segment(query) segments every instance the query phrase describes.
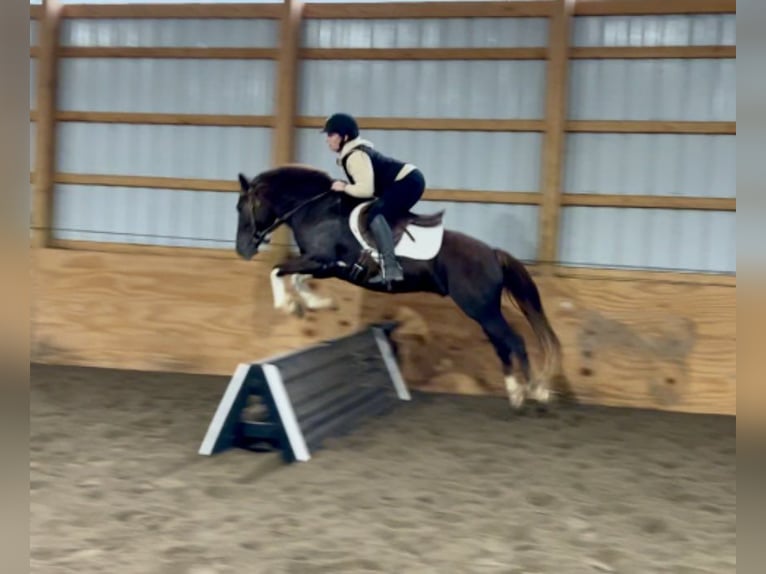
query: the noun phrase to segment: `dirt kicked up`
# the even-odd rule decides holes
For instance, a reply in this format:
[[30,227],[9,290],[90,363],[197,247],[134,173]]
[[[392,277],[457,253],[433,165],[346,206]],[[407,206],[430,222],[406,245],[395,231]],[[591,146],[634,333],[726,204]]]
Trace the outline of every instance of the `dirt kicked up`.
[[308,463],[282,466],[275,455],[234,451],[210,458],[195,454],[227,382],[225,378],[33,366],[31,372],[31,572],[38,574],[261,574],[334,574],[380,572],[390,574],[583,574],[605,572],[629,574],[728,574],[736,572],[736,507],[735,418],[571,406],[547,417],[512,415],[504,398],[415,395],[412,402],[328,445]]

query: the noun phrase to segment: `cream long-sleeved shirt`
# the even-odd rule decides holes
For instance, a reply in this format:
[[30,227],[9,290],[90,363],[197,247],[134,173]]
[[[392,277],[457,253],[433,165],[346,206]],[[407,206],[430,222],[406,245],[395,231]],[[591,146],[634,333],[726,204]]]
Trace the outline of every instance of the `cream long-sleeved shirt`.
[[[346,169],[355,182],[346,184],[345,192],[356,197],[372,197],[375,191],[374,184],[374,172],[371,160],[368,155],[361,150],[355,150],[358,146],[363,145],[374,147],[372,143],[359,137],[346,143],[341,150],[339,154],[338,163],[342,165],[342,159],[347,155]],[[396,180],[400,180],[416,167],[414,165],[407,163],[402,168],[397,175]]]

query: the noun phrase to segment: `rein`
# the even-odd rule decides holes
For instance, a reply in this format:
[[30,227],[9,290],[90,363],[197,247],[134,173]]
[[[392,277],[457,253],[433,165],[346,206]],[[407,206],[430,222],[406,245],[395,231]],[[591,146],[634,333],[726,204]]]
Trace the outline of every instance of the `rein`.
[[276,218],[274,222],[262,231],[254,231],[253,236],[256,248],[262,244],[267,236],[283,224],[299,211],[311,203],[320,199],[326,195],[332,193],[332,190],[328,190],[320,193],[304,201],[294,208],[290,210],[285,214]]

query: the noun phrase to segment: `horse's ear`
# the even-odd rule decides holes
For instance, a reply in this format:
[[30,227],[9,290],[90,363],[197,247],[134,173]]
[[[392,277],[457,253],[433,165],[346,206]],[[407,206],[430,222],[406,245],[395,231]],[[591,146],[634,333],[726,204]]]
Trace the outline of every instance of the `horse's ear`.
[[248,180],[244,174],[240,173],[239,172],[238,177],[242,193],[246,193],[249,189],[250,188],[250,184]]

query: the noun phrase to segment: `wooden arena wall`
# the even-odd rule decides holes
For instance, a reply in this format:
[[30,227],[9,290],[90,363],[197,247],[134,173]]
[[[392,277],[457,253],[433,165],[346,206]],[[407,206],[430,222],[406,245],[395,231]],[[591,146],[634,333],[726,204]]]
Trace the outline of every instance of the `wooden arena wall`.
[[[495,357],[479,329],[448,302],[429,296],[380,297],[332,281],[317,286],[338,296],[340,310],[306,319],[284,319],[273,311],[266,270],[291,244],[285,233],[255,262],[239,262],[232,254],[235,175],[295,159],[333,169],[317,132],[326,113],[348,108],[382,148],[411,151],[428,172],[429,187],[423,209],[447,207],[451,226],[486,239],[529,261],[564,349],[566,375],[580,399],[596,403],[731,414],[736,413],[736,302],[733,225],[736,202],[731,163],[737,123],[731,101],[736,46],[724,17],[736,12],[730,0],[553,1],[348,4],[57,5],[33,6],[31,112],[34,162],[31,231],[34,250],[33,360],[52,363],[229,374],[235,364],[354,330],[369,321],[385,317],[404,318],[405,371],[412,386],[439,391],[503,394]],[[393,73],[403,87],[388,93],[380,71]],[[136,38],[124,30],[135,20],[146,22],[146,33]],[[163,89],[142,90],[139,78]],[[161,24],[173,25],[174,33],[158,33]],[[517,312],[508,312],[527,337]]]

